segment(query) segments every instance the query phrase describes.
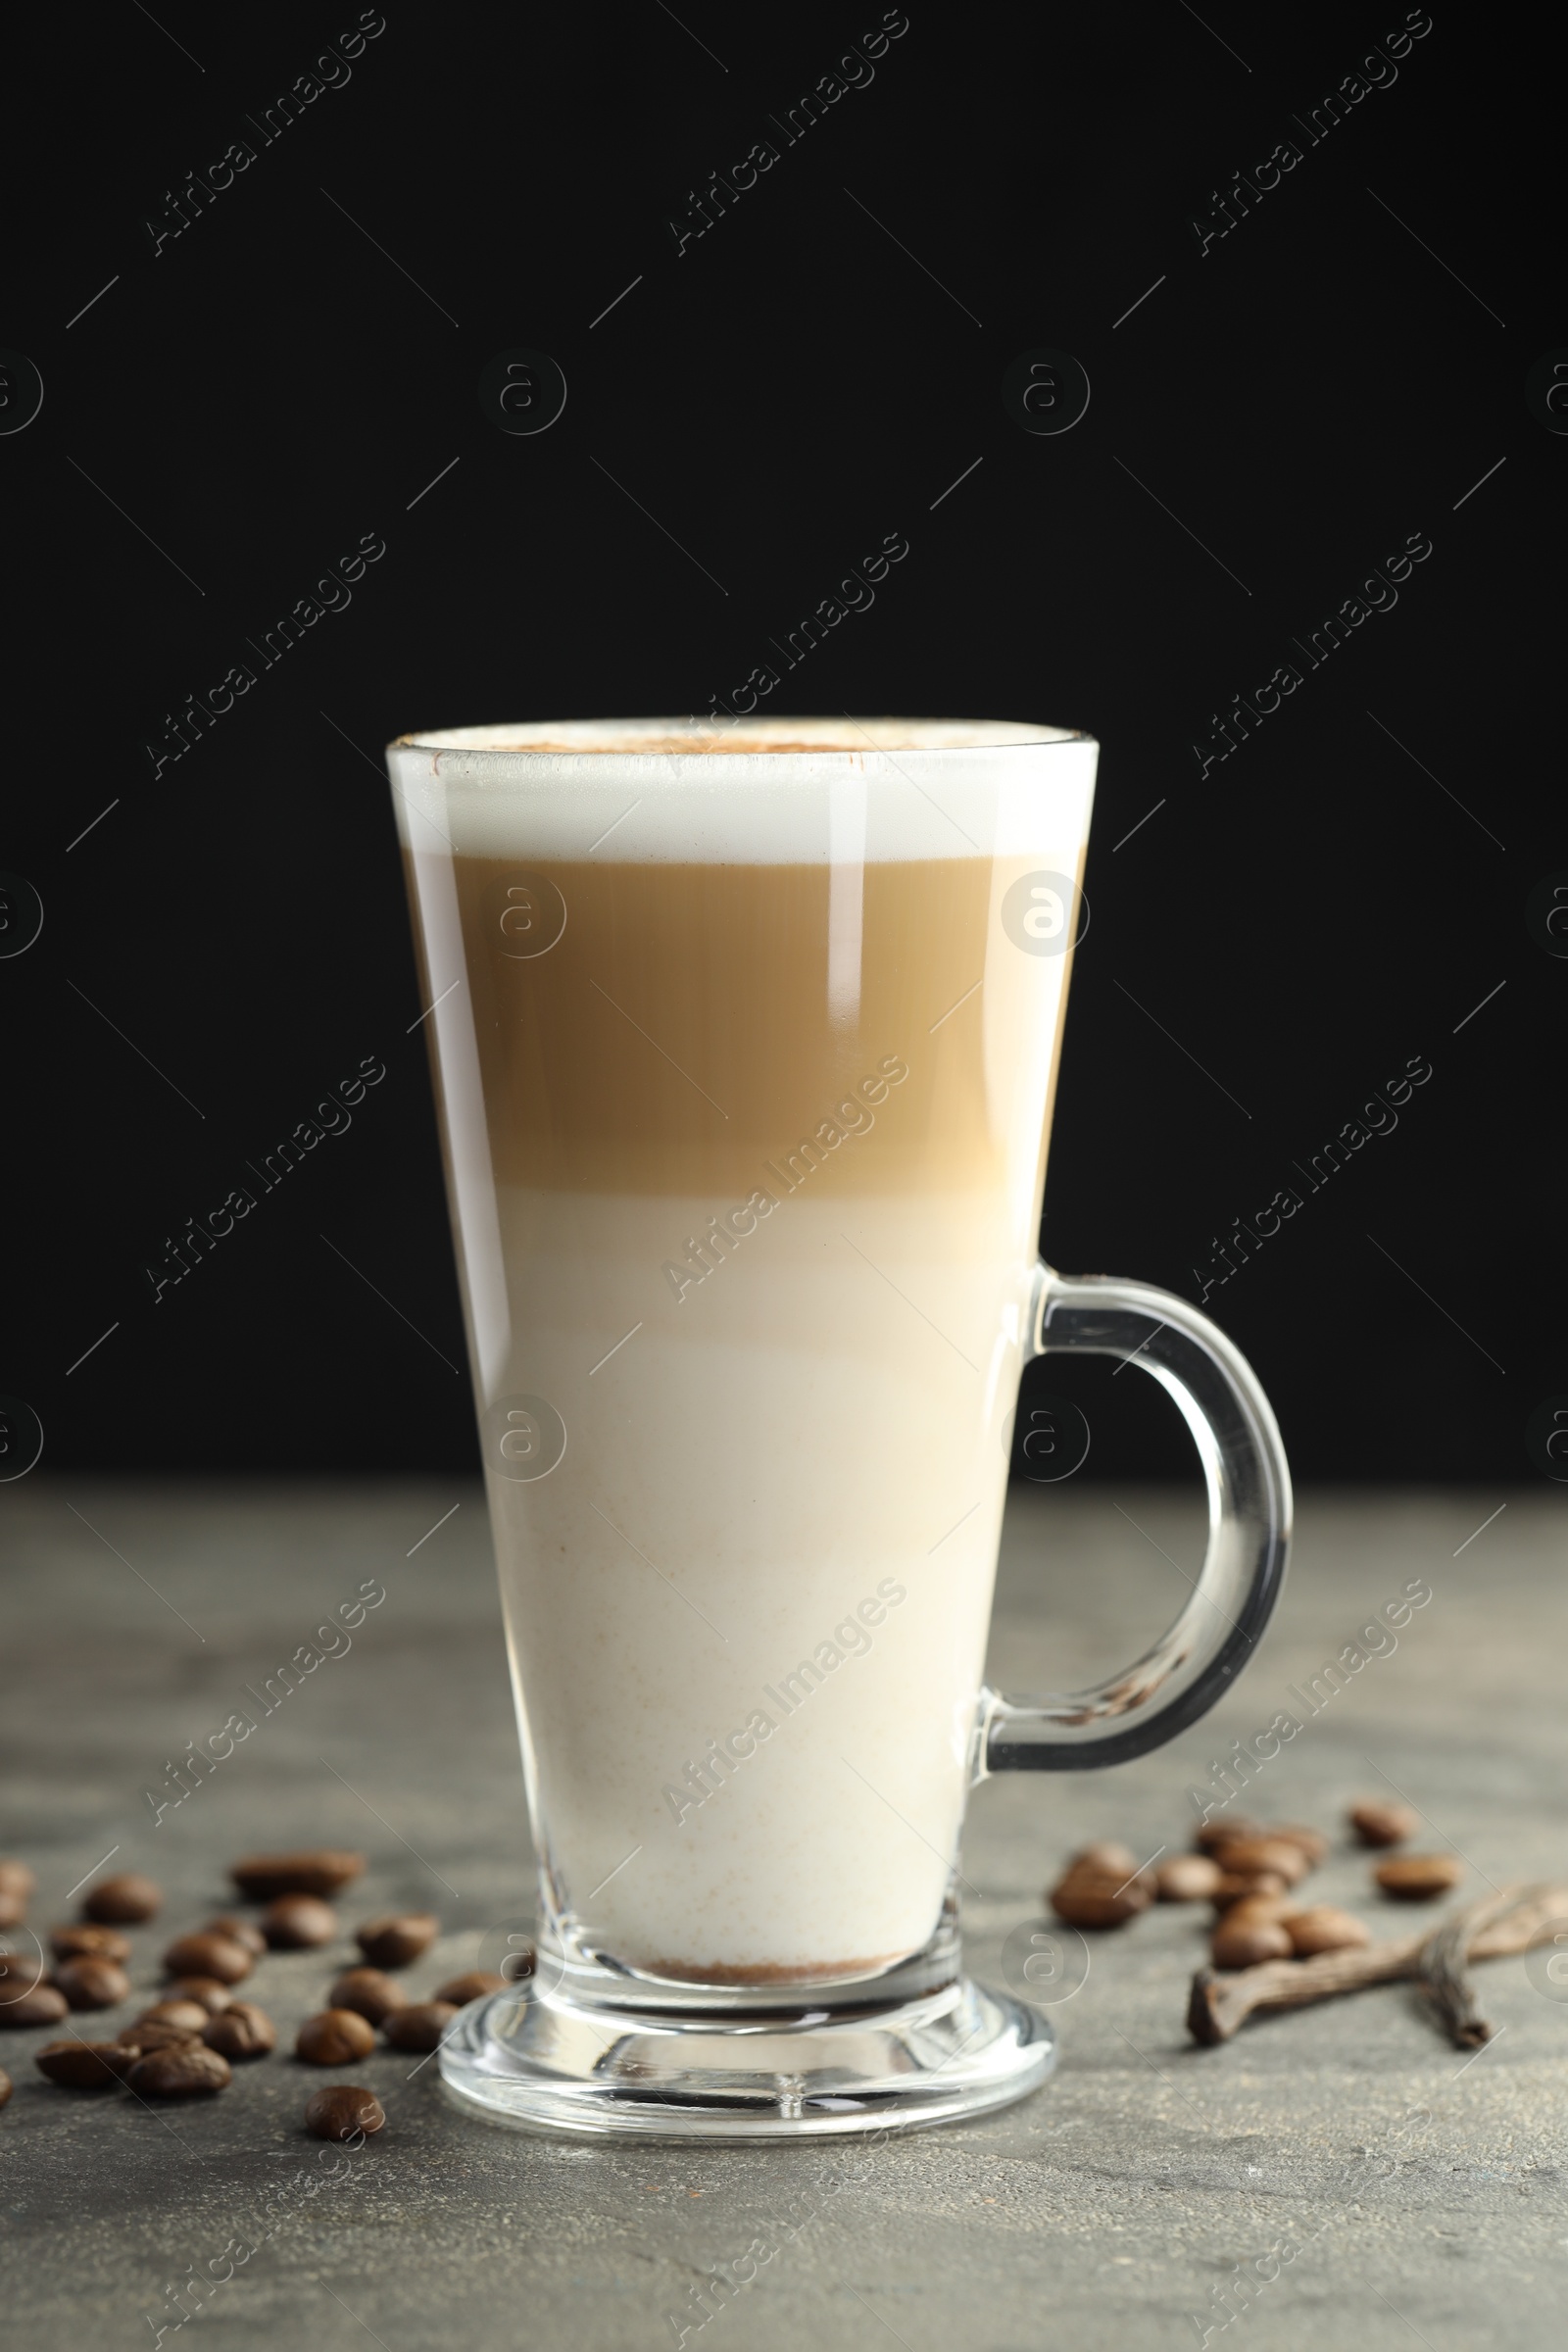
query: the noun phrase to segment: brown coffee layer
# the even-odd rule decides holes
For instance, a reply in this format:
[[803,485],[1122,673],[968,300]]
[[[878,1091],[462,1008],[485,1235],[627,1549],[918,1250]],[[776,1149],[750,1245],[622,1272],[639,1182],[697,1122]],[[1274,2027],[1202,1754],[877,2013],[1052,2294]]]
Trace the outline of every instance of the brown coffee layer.
[[[492,1169],[497,1183],[548,1190],[746,1196],[805,1142],[833,1156],[833,1187],[858,1193],[956,1190],[994,1180],[1004,1106],[988,1100],[984,1039],[1039,991],[1043,966],[1003,940],[993,913],[992,858],[869,863],[850,879],[824,863],[744,865],[511,860],[461,857],[452,861],[479,1053]],[[423,877],[432,891],[445,885],[443,858]],[[427,972],[432,1000],[456,975]],[[420,888],[422,858],[411,858],[411,888]],[[833,1129],[854,1134],[854,1149],[840,1152]]]

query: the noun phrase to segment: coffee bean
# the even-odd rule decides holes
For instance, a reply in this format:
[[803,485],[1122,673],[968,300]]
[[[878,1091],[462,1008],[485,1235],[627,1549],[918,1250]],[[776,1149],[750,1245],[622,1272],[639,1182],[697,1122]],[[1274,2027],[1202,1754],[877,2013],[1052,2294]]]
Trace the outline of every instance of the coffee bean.
[[367,1857],[357,1852],[322,1849],[289,1854],[247,1857],[231,1866],[230,1875],[239,1890],[248,1900],[266,1901],[285,1893],[300,1893],[322,1897],[331,1895],[364,1873]]
[[231,2071],[225,2057],[198,2042],[159,2048],[136,2060],[126,2078],[129,2088],[143,2097],[177,2099],[214,2094],[231,2082]]
[[24,1904],[36,1889],[36,1876],[29,1866],[15,1858],[0,1858],[0,1890],[18,1898]]
[[13,2088],[12,2080],[4,2070],[0,2068],[0,2109],[8,2102],[12,2094]]
[[453,2004],[440,2000],[405,2006],[391,2013],[383,2025],[383,2034],[388,2045],[403,2051],[430,2052],[438,2047],[459,2011]]
[[1245,1874],[1222,1872],[1212,1893],[1212,1899],[1217,1910],[1225,1911],[1232,1905],[1250,1896],[1272,1896],[1287,1892],[1287,1882],[1281,1874],[1267,1870]]
[[375,1969],[404,1968],[422,1955],[438,1934],[439,1922],[435,1915],[428,1913],[384,1916],[366,1923],[356,1931],[356,1939],[368,1962]]
[[122,1963],[129,1960],[131,1953],[130,1939],[115,1928],[98,1925],[66,1925],[51,1930],[49,1940],[56,1959],[64,1960],[92,1955]]
[[1285,1891],[1264,1894],[1254,1893],[1244,1896],[1224,1908],[1216,1922],[1216,1932],[1219,1925],[1233,1926],[1285,1920],[1295,1909],[1295,1896]]
[[1399,1844],[1419,1834],[1420,1817],[1407,1805],[1392,1800],[1374,1799],[1357,1802],[1348,1809],[1348,1821],[1358,1840],[1365,1846],[1379,1848]]
[[331,1941],[338,1934],[338,1920],[329,1905],[318,1898],[300,1893],[291,1893],[274,1898],[263,1913],[260,1925],[269,1944],[275,1949],[302,1949],[316,1947]]
[[151,2024],[172,2025],[199,2034],[208,2020],[209,2012],[201,2002],[176,1997],[160,2000],[140,2013],[134,2021],[132,2030]]
[[1292,1913],[1282,1923],[1298,1957],[1309,1957],[1321,1953],[1363,1946],[1370,1942],[1370,1934],[1364,1923],[1342,1909],[1326,1904]]
[[0,1999],[18,1988],[29,1990],[44,1980],[44,1965],[39,1957],[27,1952],[0,1951]]
[[149,1878],[135,1873],[114,1874],[90,1887],[83,1901],[83,1914],[90,1921],[117,1925],[139,1924],[154,1918],[164,1900],[162,1888]]
[[70,2007],[75,2010],[92,2010],[112,2007],[128,1998],[131,1989],[129,1978],[118,1962],[99,1955],[90,1954],[59,1963],[53,1974],[52,1981],[56,1988],[64,1994]]
[[1154,1871],[1158,1898],[1163,1901],[1184,1902],[1211,1897],[1222,1877],[1219,1866],[1210,1856],[1200,1854],[1182,1854],[1163,1860]]
[[1108,1873],[1098,1873],[1072,1868],[1052,1889],[1049,1898],[1057,1917],[1073,1927],[1101,1929],[1119,1927],[1148,1908],[1152,1898],[1152,1886],[1147,1874],[1138,1874],[1122,1881]]
[[1132,1875],[1138,1868],[1138,1858],[1129,1847],[1116,1841],[1102,1841],[1089,1844],[1075,1852],[1070,1858],[1067,1868],[1113,1873],[1117,1882]]
[[1289,1885],[1295,1885],[1308,1873],[1310,1864],[1298,1843],[1271,1836],[1241,1840],[1233,1840],[1221,1846],[1214,1855],[1223,1873],[1234,1876],[1269,1872],[1277,1875]]
[[379,1970],[368,1967],[351,1969],[336,1979],[329,1991],[328,2000],[331,2008],[352,2010],[377,2028],[393,2010],[405,2005],[407,1996],[393,1981]]
[[33,1989],[15,1995],[0,1994],[0,2030],[21,2030],[56,2024],[68,2015],[68,2003],[64,1994],[52,1985],[38,1983]]
[[139,2057],[152,2051],[188,2045],[200,2039],[199,2034],[189,2027],[163,2021],[154,2021],[126,2026],[116,2038],[121,2046],[133,2057]]
[[276,2045],[276,2032],[271,2020],[261,2008],[251,2002],[235,2001],[219,2014],[208,2019],[200,2034],[204,2043],[230,2061],[243,2061],[258,2058],[270,2052]]
[[0,1931],[23,1925],[25,1919],[27,1905],[25,1897],[0,1888]]
[[1227,1919],[1215,1930],[1209,1948],[1215,1965],[1223,1970],[1245,1968],[1265,1960],[1290,1956],[1293,1949],[1291,1938],[1285,1927],[1279,1922],[1255,1920],[1233,1926]]
[[1324,1833],[1306,1825],[1279,1825],[1270,1829],[1266,1835],[1297,1844],[1306,1857],[1309,1867],[1316,1868],[1326,1859],[1330,1849],[1330,1840]]
[[195,1976],[213,1978],[227,1984],[237,1984],[251,1973],[253,1965],[252,1953],[224,1935],[197,1933],[180,1937],[165,1951],[163,1962],[166,1972],[174,1977]]
[[35,2053],[34,2062],[48,2080],[67,2087],[89,2089],[111,2088],[123,2082],[132,2060],[128,2051],[118,2043],[90,2043],[73,2038],[51,2042]]
[[509,1980],[497,1972],[473,1971],[453,1978],[439,1987],[433,1997],[438,2002],[462,2008],[474,2000],[509,1989]]
[[1213,1853],[1225,1844],[1268,1834],[1264,1826],[1249,1817],[1228,1815],[1200,1825],[1195,1836],[1194,1844],[1199,1851]]
[[1425,1900],[1441,1895],[1459,1884],[1464,1875],[1464,1863],[1456,1856],[1437,1854],[1396,1857],[1378,1866],[1374,1872],[1375,1883],[1388,1894],[1401,1900]]
[[342,2066],[368,2055],[375,2048],[375,2033],[368,2021],[354,2010],[331,2008],[307,2020],[298,2032],[295,2054],[309,2063],[324,2066]]
[[368,2089],[355,2085],[341,2084],[321,2087],[308,2102],[305,2111],[306,2128],[314,2134],[324,2139],[347,2141],[359,2134],[371,2134],[380,2131],[385,2123],[385,2114],[378,2099]]
[[238,1943],[255,1957],[260,1957],[268,1948],[267,1937],[255,1924],[232,1915],[222,1915],[207,1922],[205,1933],[220,1935]]
[[228,2006],[232,1996],[229,1986],[213,1978],[191,1977],[176,1980],[170,1985],[168,1997],[198,2002],[210,2015],[219,2013]]

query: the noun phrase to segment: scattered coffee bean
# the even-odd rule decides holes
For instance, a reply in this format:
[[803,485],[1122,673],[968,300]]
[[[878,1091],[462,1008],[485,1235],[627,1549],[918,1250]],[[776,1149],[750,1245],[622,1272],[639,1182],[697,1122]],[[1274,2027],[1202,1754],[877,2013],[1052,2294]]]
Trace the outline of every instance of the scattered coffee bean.
[[112,2008],[129,1997],[130,1979],[117,1961],[98,1955],[89,1954],[61,1962],[53,1973],[52,1982],[74,2011]]
[[136,2060],[125,2079],[131,2090],[144,2097],[178,2099],[213,2094],[228,2085],[232,2074],[225,2057],[197,2041],[154,2050]]
[[348,1970],[334,1981],[327,1999],[331,2008],[352,2010],[364,2018],[377,2028],[392,2011],[405,2005],[407,1997],[399,1985],[378,1969],[367,1967]]
[[1231,1841],[1221,1846],[1214,1855],[1224,1873],[1235,1876],[1267,1872],[1277,1875],[1289,1885],[1295,1885],[1307,1875],[1310,1865],[1300,1846],[1288,1839],[1271,1836]]
[[1281,1874],[1267,1870],[1246,1874],[1222,1873],[1213,1890],[1212,1899],[1217,1909],[1225,1910],[1235,1903],[1250,1896],[1269,1896],[1286,1893],[1287,1882]]
[[1290,1914],[1282,1922],[1297,1956],[1305,1958],[1322,1953],[1364,1946],[1370,1942],[1370,1932],[1359,1919],[1335,1906],[1320,1905]]
[[324,2086],[311,2096],[305,2111],[306,2128],[314,2134],[324,2139],[347,2141],[362,2133],[368,2135],[380,2131],[385,2123],[385,2114],[378,2099],[368,2089],[356,2085]]
[[13,2088],[12,2080],[4,2070],[0,2068],[0,2109],[8,2102],[12,2094]]
[[438,2047],[459,2011],[449,2002],[436,2000],[424,2003],[407,2005],[391,2013],[384,2023],[383,2034],[388,2045],[403,2051],[429,2052]]
[[161,2000],[142,2011],[133,2022],[132,2030],[151,2024],[162,2024],[174,2026],[199,2034],[208,2020],[209,2013],[203,2003],[181,1998],[171,1998]]
[[234,2001],[217,2015],[208,2019],[201,2031],[201,2038],[208,2047],[217,2051],[229,2061],[246,2061],[266,2055],[276,2046],[276,2032],[271,2020],[261,2008],[250,2002]]
[[1284,1925],[1277,1921],[1251,1920],[1233,1926],[1227,1918],[1214,1932],[1210,1947],[1213,1964],[1222,1969],[1241,1969],[1268,1959],[1289,1957],[1293,1950],[1291,1938]]
[[324,2066],[342,2066],[368,2055],[375,2046],[374,2031],[364,2017],[352,2010],[332,2008],[308,2019],[300,2029],[296,2040],[296,2054],[308,2063]]
[[197,2002],[210,2014],[217,2014],[226,2007],[233,1996],[229,1986],[216,1979],[204,1977],[189,1977],[175,1980],[170,1986],[168,1997]]
[[163,1964],[168,1974],[176,1977],[194,1976],[212,1978],[227,1984],[237,1984],[251,1973],[253,1962],[252,1954],[232,1938],[222,1935],[197,1933],[178,1938],[165,1951]]
[[273,1949],[303,1949],[316,1947],[331,1941],[338,1934],[338,1921],[330,1906],[318,1898],[299,1893],[291,1893],[274,1898],[263,1913],[260,1925],[268,1942]]
[[407,1967],[423,1954],[438,1934],[439,1923],[434,1914],[416,1913],[382,1917],[367,1922],[356,1931],[356,1938],[368,1963],[379,1970]]
[[1379,1848],[1399,1844],[1419,1834],[1420,1818],[1408,1805],[1392,1800],[1374,1799],[1357,1802],[1348,1809],[1348,1821],[1358,1840],[1365,1846]]
[[266,1901],[289,1892],[323,1897],[334,1893],[364,1873],[367,1858],[358,1852],[321,1849],[290,1854],[247,1857],[231,1866],[230,1875],[242,1895],[251,1900]]
[[204,1933],[220,1935],[238,1943],[255,1957],[260,1957],[268,1948],[267,1937],[255,1924],[232,1915],[222,1915],[208,1922]]
[[509,1980],[497,1972],[473,1971],[453,1978],[439,1987],[433,1997],[437,2002],[462,2007],[476,1999],[509,1989]]
[[1331,1841],[1324,1833],[1306,1825],[1282,1825],[1269,1828],[1267,1836],[1297,1844],[1305,1856],[1310,1868],[1317,1868],[1328,1856]]
[[1226,1817],[1200,1825],[1195,1836],[1194,1844],[1199,1851],[1213,1853],[1226,1844],[1267,1835],[1265,1826],[1246,1816]]
[[0,1951],[0,1996],[14,1988],[30,1989],[44,1980],[44,1965],[33,1953],[7,1951]]
[[1438,1854],[1401,1856],[1383,1863],[1374,1870],[1375,1883],[1388,1894],[1402,1900],[1425,1900],[1441,1895],[1459,1884],[1464,1875],[1464,1864],[1456,1856]]
[[1159,1864],[1154,1873],[1158,1897],[1161,1901],[1182,1902],[1204,1899],[1212,1896],[1221,1880],[1222,1874],[1219,1866],[1211,1857],[1201,1854],[1184,1854],[1170,1857]]
[[24,1921],[26,1912],[26,1898],[0,1887],[0,1931],[22,1925]]
[[1295,1897],[1287,1891],[1248,1894],[1224,1907],[1215,1925],[1237,1926],[1264,1921],[1272,1922],[1286,1919],[1295,1909]]
[[133,1873],[114,1874],[90,1887],[83,1900],[83,1912],[86,1920],[115,1925],[140,1924],[153,1918],[162,1906],[163,1890],[151,1878]]
[[381,1919],[367,1919],[366,1925],[355,1930],[355,1939],[372,1969],[406,1969],[431,1946],[440,1932],[440,1921],[433,1912],[390,1912]]
[[1067,1868],[1113,1873],[1117,1882],[1132,1875],[1138,1869],[1138,1858],[1128,1846],[1115,1841],[1099,1841],[1081,1848],[1071,1856]]
[[1058,1919],[1077,1928],[1108,1929],[1122,1925],[1148,1908],[1153,1898],[1152,1881],[1147,1872],[1119,1880],[1114,1874],[1089,1871],[1074,1866],[1052,1888],[1049,1898]]
[[139,2057],[155,2050],[188,2045],[200,2039],[199,2034],[189,2027],[154,2020],[145,2023],[126,2026],[116,2038],[120,2045],[133,2057]]
[[73,2038],[51,2042],[35,2053],[34,2063],[49,2081],[67,2087],[88,2089],[110,2088],[122,2082],[132,2061],[129,2053],[121,2043],[89,2043]]
[[0,2029],[22,2030],[58,2023],[68,2015],[68,2004],[65,1994],[50,1984],[39,1983],[31,1989],[15,1995],[0,1997]]
[[132,1952],[129,1938],[117,1929],[99,1925],[67,1925],[51,1930],[49,1940],[56,1959],[65,1960],[87,1956],[98,1956],[122,1963],[128,1961]]

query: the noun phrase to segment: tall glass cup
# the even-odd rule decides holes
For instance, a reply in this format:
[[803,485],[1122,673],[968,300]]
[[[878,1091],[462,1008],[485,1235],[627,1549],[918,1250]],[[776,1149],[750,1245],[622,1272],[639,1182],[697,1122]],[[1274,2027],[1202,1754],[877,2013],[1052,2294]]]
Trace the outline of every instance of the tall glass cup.
[[[1184,1300],[1118,1280],[1062,1280],[1037,1258],[1046,1152],[1090,817],[1097,746],[1079,733],[1004,723],[787,721],[705,734],[696,723],[661,720],[467,729],[402,738],[387,755],[406,860],[540,1882],[539,1964],[532,1978],[466,2012],[440,2061],[452,2095],[491,2120],[585,2132],[728,2138],[852,2132],[975,2113],[1033,2088],[1054,2059],[1046,2019],[962,1978],[953,1886],[967,1791],[989,1772],[1109,1764],[1170,1739],[1228,1687],[1274,1605],[1288,1546],[1289,1477],[1270,1408],[1237,1350]],[[1208,1556],[1193,1599],[1164,1638],[1099,1690],[1031,1702],[1001,1698],[981,1681],[1018,1375],[1031,1356],[1057,1348],[1134,1358],[1173,1395],[1195,1436],[1210,1497]]]

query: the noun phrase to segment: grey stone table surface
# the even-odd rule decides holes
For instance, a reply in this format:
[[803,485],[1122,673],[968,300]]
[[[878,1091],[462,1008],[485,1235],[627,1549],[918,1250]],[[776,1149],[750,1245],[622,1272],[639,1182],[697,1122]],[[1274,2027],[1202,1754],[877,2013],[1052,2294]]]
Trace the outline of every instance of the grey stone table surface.
[[[243,2071],[219,2101],[165,2110],[52,2088],[30,2064],[41,2034],[0,2034],[16,2095],[0,2114],[5,2306],[15,2341],[36,2352],[170,2341],[181,2315],[218,2345],[637,2348],[688,2344],[1024,2348],[1187,2346],[1514,2347],[1560,2342],[1568,2279],[1568,2018],[1539,1965],[1503,1960],[1481,1972],[1497,2038],[1466,2062],[1397,1985],[1252,2025],[1222,2049],[1195,2050],[1182,2029],[1187,1983],[1202,1949],[1198,1907],[1163,1906],[1094,1945],[1088,1981],[1056,2010],[1063,2051],[1054,2080],[1025,2103],[974,2123],[885,2141],[737,2148],[580,2144],[487,2130],[447,2106],[430,2065],[384,2051],[351,2071],[383,2098],[388,2129],[351,2158],[303,2136],[303,2098],[324,2078],[281,2053]],[[136,1935],[137,2001],[148,1998],[165,1937],[225,1904],[224,1861],[241,1851],[316,1842],[362,1846],[371,1866],[346,1916],[396,1905],[437,1909],[446,1932],[409,1980],[420,1990],[475,1961],[484,1932],[530,1910],[530,1864],[483,1500],[463,1484],[200,1486],[50,1483],[38,1474],[1,1492],[0,1847],[38,1869],[37,1924],[72,1916],[71,1890],[107,1853],[166,1885],[164,1918]],[[1113,1773],[1002,1780],[976,1792],[964,1845],[969,1959],[983,1977],[1071,1846],[1093,1836],[1181,1847],[1212,1764],[1287,1712],[1302,1727],[1252,1778],[1250,1810],[1336,1827],[1349,1798],[1396,1784],[1430,1819],[1425,1841],[1463,1853],[1471,1891],[1514,1878],[1568,1877],[1563,1684],[1568,1632],[1562,1494],[1308,1494],[1286,1597],[1250,1670],[1218,1710],[1161,1752]],[[1081,1487],[1015,1494],[1005,1533],[991,1672],[1011,1689],[1074,1687],[1121,1663],[1175,1611],[1201,1551],[1198,1507],[1186,1494]],[[350,1639],[177,1808],[168,1767],[216,1730],[364,1586],[385,1592]],[[350,1947],[265,1958],[249,1987],[291,2037]],[[1340,1838],[1312,1889],[1354,1906],[1382,1933],[1412,1921],[1371,1892],[1366,1859]],[[1331,1697],[1311,1680],[1414,1582],[1432,1592],[1390,1643],[1378,1636]],[[692,2292],[760,2240],[771,2253],[700,2329]]]

